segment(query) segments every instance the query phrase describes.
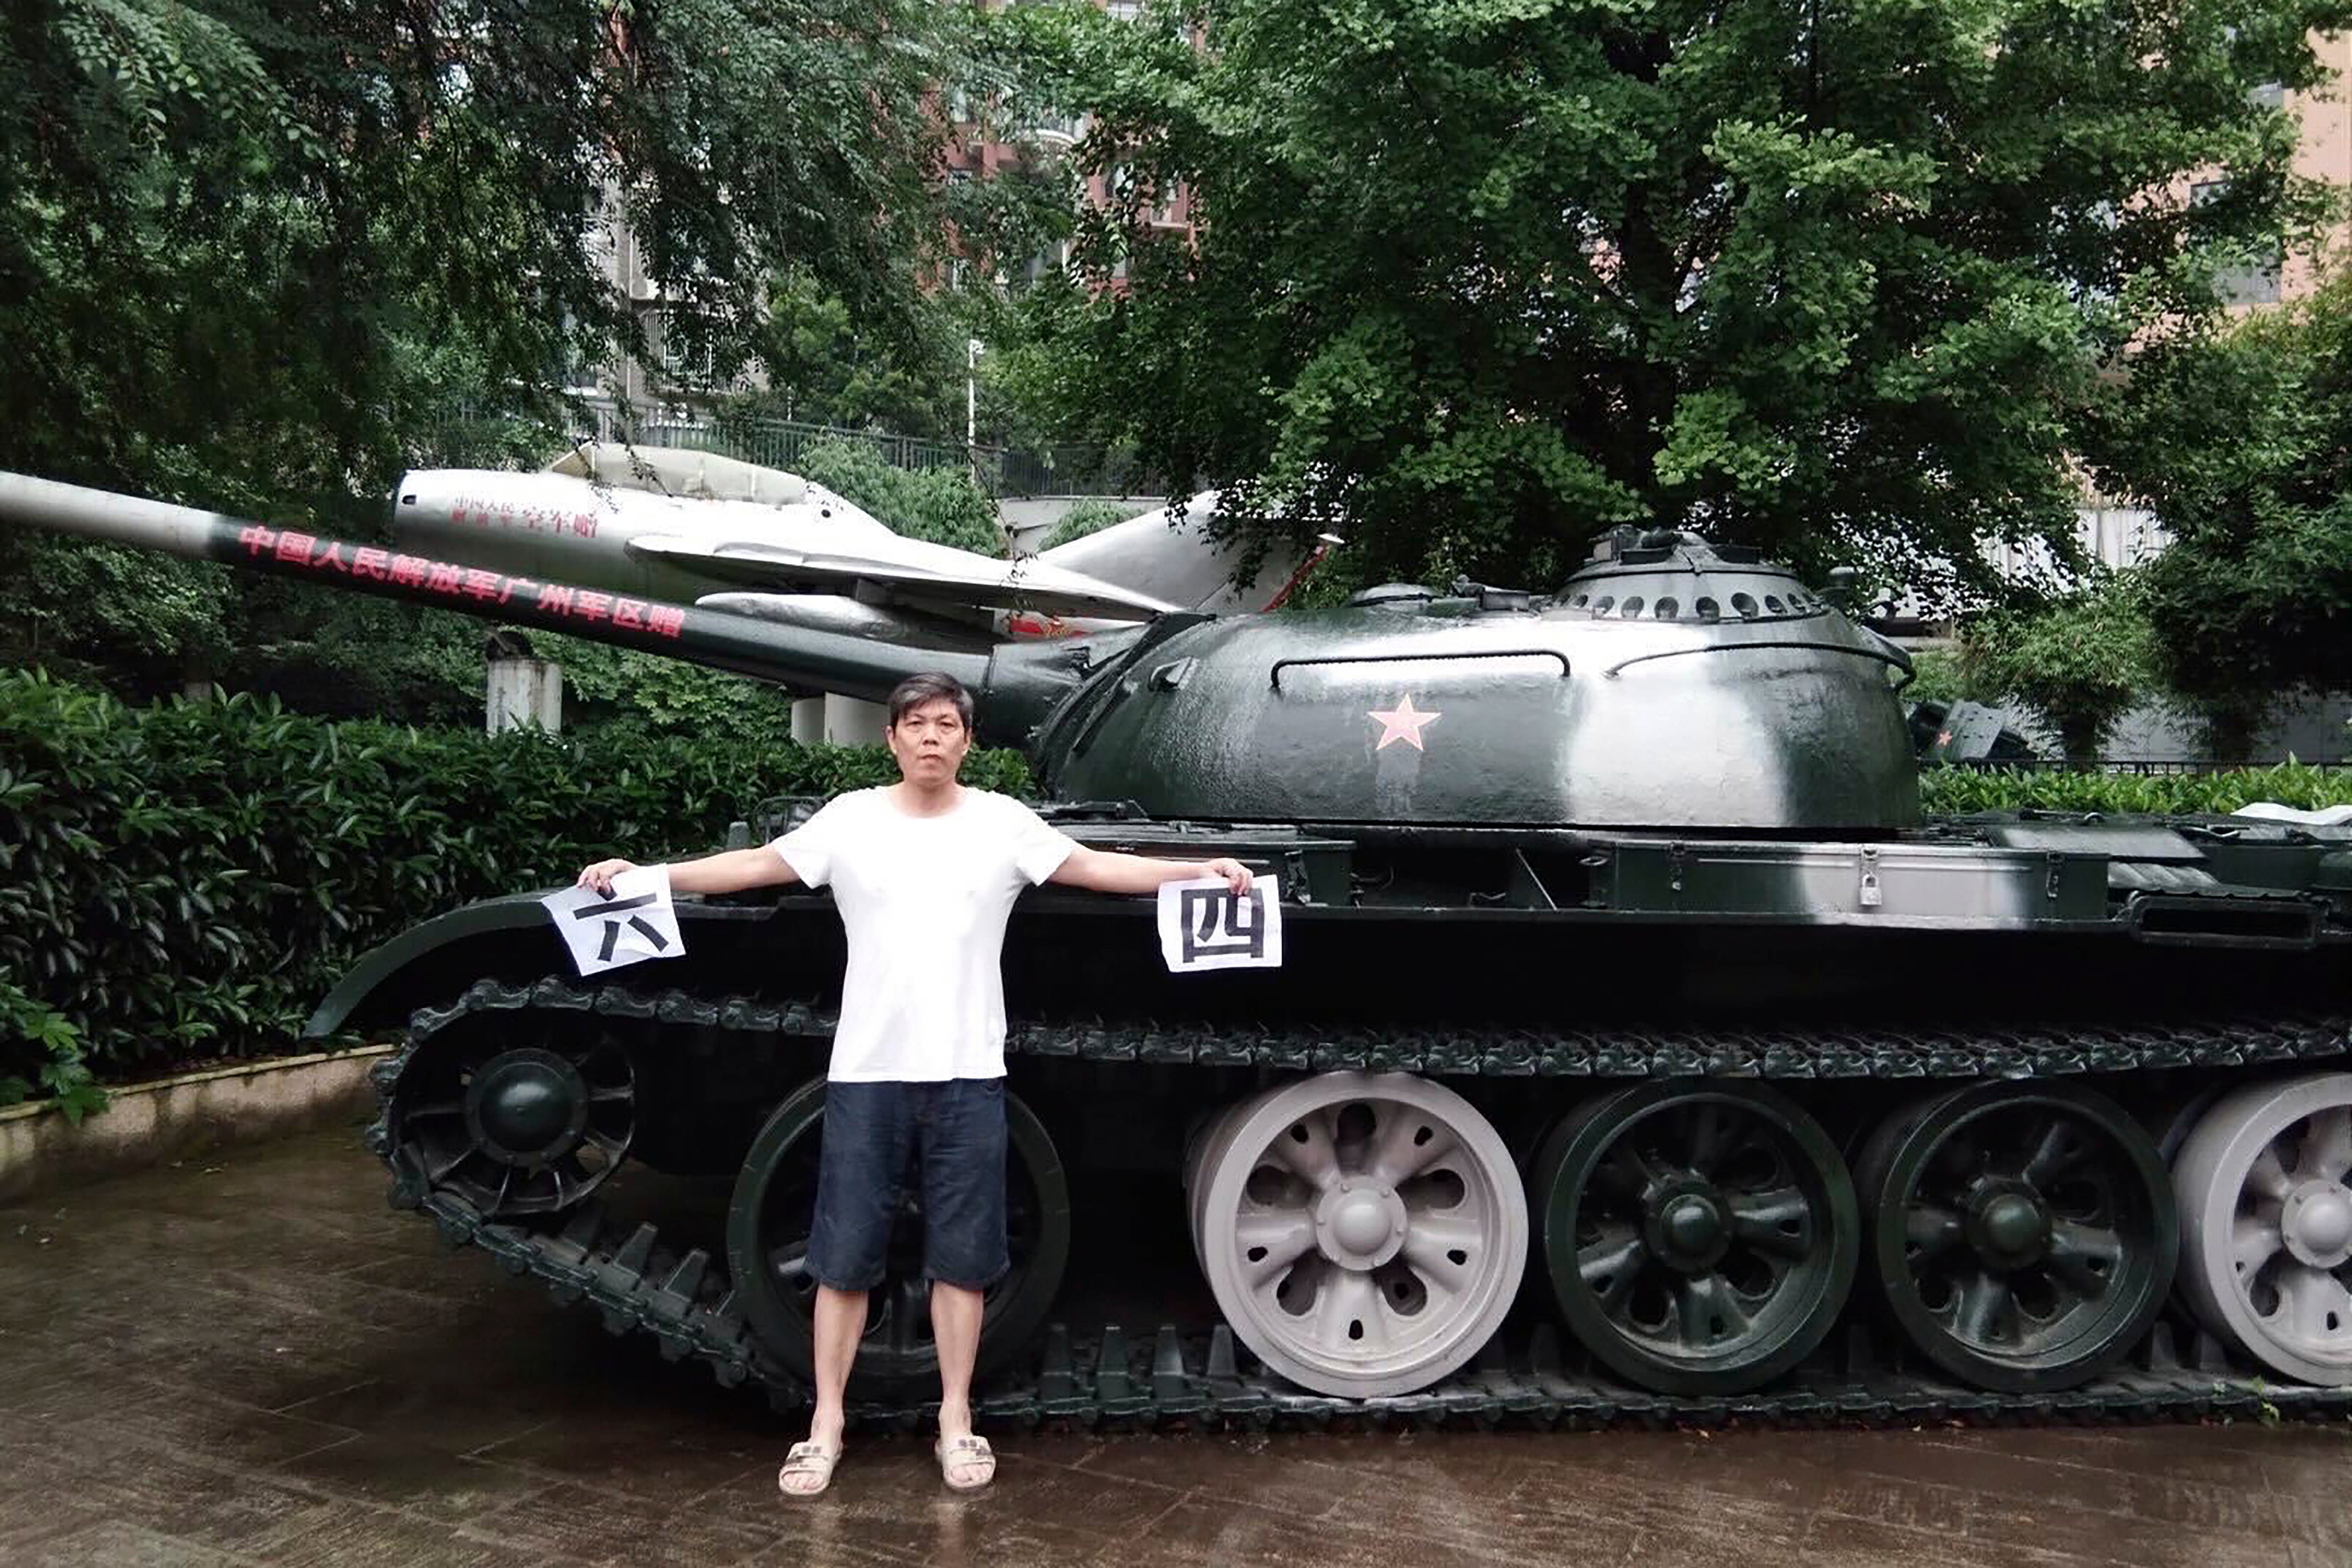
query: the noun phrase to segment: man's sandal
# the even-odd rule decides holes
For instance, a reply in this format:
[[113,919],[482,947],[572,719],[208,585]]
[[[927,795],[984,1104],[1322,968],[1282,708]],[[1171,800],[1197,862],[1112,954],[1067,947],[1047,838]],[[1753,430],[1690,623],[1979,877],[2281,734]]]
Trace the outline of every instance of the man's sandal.
[[[950,1490],[964,1492],[981,1490],[992,1481],[997,1459],[985,1437],[969,1435],[953,1438],[942,1437],[935,1447],[935,1453],[940,1463],[942,1477]],[[958,1480],[953,1472],[959,1467],[977,1468],[980,1471],[976,1479]]]
[[[785,1496],[796,1499],[813,1498],[824,1492],[829,1485],[842,1451],[838,1446],[827,1447],[814,1441],[803,1441],[791,1448],[778,1475],[779,1490]],[[797,1489],[788,1484],[791,1479],[801,1477],[815,1477],[814,1486]]]

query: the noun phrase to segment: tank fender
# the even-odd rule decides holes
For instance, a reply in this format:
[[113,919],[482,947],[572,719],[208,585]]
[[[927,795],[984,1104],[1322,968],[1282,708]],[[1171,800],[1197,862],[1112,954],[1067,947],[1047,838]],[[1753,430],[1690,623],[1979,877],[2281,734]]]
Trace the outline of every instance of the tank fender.
[[[362,955],[314,1010],[300,1030],[303,1040],[320,1040],[347,1030],[377,1028],[404,1019],[417,1007],[446,1002],[475,978],[495,977],[516,981],[573,973],[570,956],[541,901],[557,887],[482,900],[425,920]],[[695,950],[697,927],[715,937],[718,925],[770,919],[775,913],[775,904],[717,904],[685,895],[674,904],[688,952]]]

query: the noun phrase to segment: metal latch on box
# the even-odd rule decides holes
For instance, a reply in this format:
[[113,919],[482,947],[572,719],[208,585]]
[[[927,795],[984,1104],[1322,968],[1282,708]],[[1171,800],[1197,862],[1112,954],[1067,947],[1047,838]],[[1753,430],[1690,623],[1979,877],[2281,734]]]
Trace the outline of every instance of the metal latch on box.
[[1883,896],[1878,870],[1878,852],[1875,846],[1864,846],[1860,852],[1859,905],[1864,908],[1875,908],[1883,904]]

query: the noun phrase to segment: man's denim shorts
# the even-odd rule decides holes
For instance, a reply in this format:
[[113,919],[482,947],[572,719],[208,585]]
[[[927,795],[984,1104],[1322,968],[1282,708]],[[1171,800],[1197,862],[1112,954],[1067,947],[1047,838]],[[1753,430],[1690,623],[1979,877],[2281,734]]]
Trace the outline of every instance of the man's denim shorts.
[[845,1291],[868,1291],[884,1281],[894,1218],[908,1176],[916,1179],[924,1218],[924,1275],[932,1281],[981,1291],[996,1282],[1009,1269],[1005,1190],[1006,1132],[1003,1078],[921,1082],[837,1082],[827,1084],[815,1213],[806,1257],[807,1272],[820,1284]]

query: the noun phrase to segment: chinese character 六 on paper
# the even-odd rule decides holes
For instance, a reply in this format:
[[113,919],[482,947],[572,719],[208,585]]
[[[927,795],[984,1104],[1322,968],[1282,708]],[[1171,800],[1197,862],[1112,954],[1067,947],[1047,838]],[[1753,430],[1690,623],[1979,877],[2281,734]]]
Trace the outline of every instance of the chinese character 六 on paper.
[[584,886],[567,889],[542,898],[579,971],[583,977],[647,959],[681,956],[685,948],[669,891],[667,866],[637,867],[614,876],[609,896]]

